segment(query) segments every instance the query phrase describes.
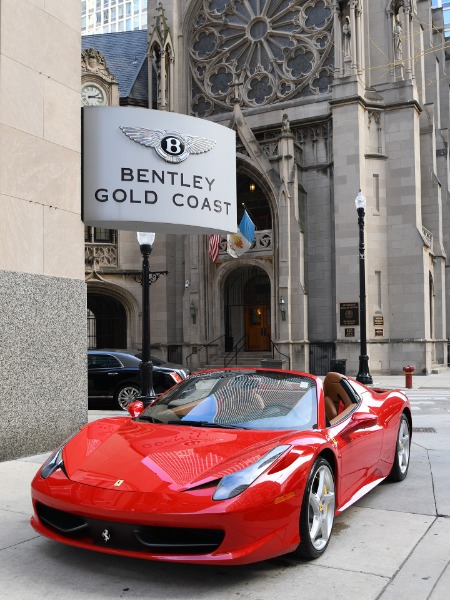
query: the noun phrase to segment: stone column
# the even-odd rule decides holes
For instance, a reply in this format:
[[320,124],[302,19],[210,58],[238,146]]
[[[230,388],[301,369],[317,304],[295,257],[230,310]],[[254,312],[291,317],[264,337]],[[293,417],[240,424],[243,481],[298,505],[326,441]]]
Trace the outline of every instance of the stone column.
[[405,32],[406,40],[405,48],[406,46],[406,79],[411,81],[412,77],[412,63],[411,56],[412,58],[411,47],[411,33],[410,10],[410,5],[404,7]]
[[[279,343],[289,352],[292,368],[302,370],[308,370],[309,353],[304,351],[308,333],[308,313],[307,296],[305,292],[305,264],[304,229],[299,223],[298,207],[299,201],[299,187],[297,167],[295,161],[294,137],[290,129],[288,118],[284,114],[280,142],[278,148],[280,159],[279,167],[280,185],[278,193],[279,221],[279,285],[274,298],[274,312],[277,316],[277,330]],[[285,300],[288,317],[285,322],[281,320],[278,308],[278,302],[281,295]]]
[[340,20],[340,16],[339,5],[338,0],[333,0],[333,7],[334,29],[335,62],[334,71],[335,77],[340,77],[343,73],[342,41],[342,36]]
[[174,110],[174,65],[175,59],[173,53],[171,53],[169,61],[169,100],[170,104],[169,105],[169,110],[172,111]]
[[364,68],[364,63],[363,56],[364,58],[363,45],[363,34],[364,28],[362,25],[362,10],[360,5],[356,9],[356,24],[357,46],[357,59],[356,59],[358,74],[362,75]]
[[353,0],[350,3],[350,16],[351,36],[350,40],[351,48],[351,74],[356,75],[358,70],[357,65],[357,36],[358,34],[356,24],[356,7],[357,1]]
[[166,60],[166,52],[163,48],[161,52],[160,67],[160,110],[167,110],[167,89],[166,91],[167,83]]

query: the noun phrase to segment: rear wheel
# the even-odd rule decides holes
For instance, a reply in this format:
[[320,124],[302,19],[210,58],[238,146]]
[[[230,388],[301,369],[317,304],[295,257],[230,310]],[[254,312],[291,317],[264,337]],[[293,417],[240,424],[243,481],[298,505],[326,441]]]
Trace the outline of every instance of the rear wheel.
[[399,427],[396,443],[394,463],[389,478],[392,481],[401,481],[406,478],[409,466],[410,458],[410,446],[411,442],[410,427],[409,421],[405,414],[402,414]]
[[114,395],[114,400],[117,407],[121,410],[126,410],[129,403],[135,401],[140,392],[139,388],[133,384],[124,384],[118,388]]
[[309,559],[315,559],[323,554],[329,542],[334,521],[335,507],[335,485],[333,472],[327,460],[319,457],[315,462],[309,476],[303,500],[300,519],[300,536],[301,542],[296,551],[299,556]]

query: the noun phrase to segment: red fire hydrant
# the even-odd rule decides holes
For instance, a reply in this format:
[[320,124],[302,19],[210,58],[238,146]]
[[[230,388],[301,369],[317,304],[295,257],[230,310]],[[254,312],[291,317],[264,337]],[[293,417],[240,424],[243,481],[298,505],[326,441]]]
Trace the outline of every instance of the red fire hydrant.
[[413,388],[412,383],[412,376],[414,372],[415,368],[415,367],[407,365],[409,366],[403,366],[403,371],[405,375],[405,387],[409,389]]

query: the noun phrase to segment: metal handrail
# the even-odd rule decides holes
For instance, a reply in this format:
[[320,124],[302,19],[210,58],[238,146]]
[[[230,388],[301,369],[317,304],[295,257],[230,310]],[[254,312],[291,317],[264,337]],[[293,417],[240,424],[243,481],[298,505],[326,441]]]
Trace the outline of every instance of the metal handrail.
[[[248,334],[244,334],[241,338],[235,345],[231,351],[225,356],[224,361],[224,367],[227,367],[234,359],[237,366],[237,358],[239,353],[246,345]],[[278,354],[286,358],[288,362],[288,370],[290,370],[290,356],[280,351],[276,343],[270,338],[270,342],[272,350],[272,358],[275,358],[275,349],[278,353]]]
[[284,356],[288,361],[288,370],[290,370],[290,357],[279,350],[278,347],[275,342],[271,339],[270,340],[272,348],[272,358],[275,358],[274,353],[275,349],[281,356]]
[[189,366],[188,362],[190,357],[195,354],[198,354],[198,352],[206,348],[206,363],[207,365],[209,361],[208,352],[208,347],[212,345],[219,340],[225,337],[225,334],[222,334],[222,335],[209,342],[208,343],[196,348],[196,352],[191,352],[190,354],[186,356],[185,360],[187,365]]
[[[240,351],[246,346],[246,342],[248,335],[244,334],[236,344],[234,345],[232,350],[225,356],[224,361],[224,367],[226,367],[233,361],[233,357],[235,359],[235,363],[237,366],[237,357]],[[231,354],[231,358],[228,360],[230,356]]]
[[[234,361],[237,366],[238,354],[246,347],[248,339],[248,334],[244,334],[240,339],[233,347],[231,351],[224,357],[224,368],[226,367]],[[224,334],[207,343],[197,348],[195,352],[191,352],[185,359],[188,366],[190,357],[195,354],[198,354],[200,350],[206,349],[206,364],[209,364],[208,348],[226,336]],[[288,362],[288,370],[290,370],[290,356],[280,351],[276,343],[270,338],[272,358],[275,358],[275,349],[278,354],[286,358]]]

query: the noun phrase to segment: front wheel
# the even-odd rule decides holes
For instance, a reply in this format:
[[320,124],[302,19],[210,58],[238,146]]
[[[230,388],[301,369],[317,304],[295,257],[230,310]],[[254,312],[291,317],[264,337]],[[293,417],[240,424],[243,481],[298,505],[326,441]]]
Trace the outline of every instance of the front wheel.
[[333,472],[327,460],[319,457],[315,462],[309,476],[303,500],[300,519],[300,543],[296,552],[301,558],[314,559],[320,557],[324,552],[329,542],[334,521],[335,507],[335,485]]
[[396,442],[395,455],[393,466],[388,478],[392,481],[400,482],[406,478],[409,466],[410,458],[410,447],[411,443],[410,426],[409,421],[405,414],[402,414],[401,418]]
[[124,384],[118,388],[114,395],[114,400],[116,405],[118,409],[126,411],[128,404],[136,400],[140,392],[139,388],[133,384]]

